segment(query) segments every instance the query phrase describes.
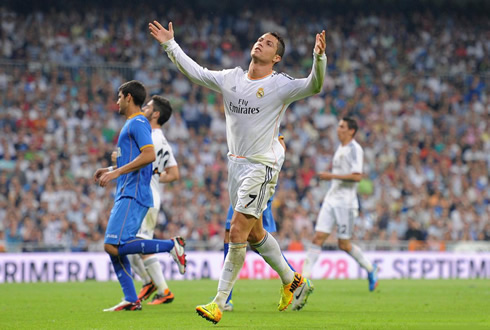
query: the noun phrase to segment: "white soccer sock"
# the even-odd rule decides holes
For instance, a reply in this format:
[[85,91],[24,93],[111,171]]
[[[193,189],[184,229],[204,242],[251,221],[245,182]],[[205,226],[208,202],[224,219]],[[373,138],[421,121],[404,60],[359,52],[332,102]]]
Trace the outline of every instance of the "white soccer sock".
[[282,282],[284,285],[288,284],[292,282],[294,278],[294,273],[291,269],[286,261],[283,256],[279,245],[273,236],[266,232],[264,239],[260,242],[251,246],[257,250],[266,262],[277,272],[280,277]]
[[223,310],[224,306],[229,295],[238,277],[238,275],[243,266],[245,260],[246,252],[246,243],[229,243],[229,250],[223,266],[221,274],[218,285],[218,292],[216,296],[213,301],[218,304],[219,310]]
[[321,246],[313,244],[311,244],[308,248],[306,254],[306,258],[304,261],[302,271],[302,275],[305,277],[310,278],[313,268],[318,259],[320,255],[322,250]]
[[148,273],[151,278],[153,282],[157,287],[157,293],[163,295],[165,294],[165,290],[167,290],[168,286],[165,280],[161,266],[156,256],[154,255],[144,260],[144,264]]
[[130,255],[127,255],[131,265],[131,269],[140,277],[143,282],[143,284],[147,284],[151,282],[151,279],[145,268],[143,261],[140,255],[138,254],[134,254]]
[[350,255],[358,262],[361,267],[365,269],[369,272],[373,272],[373,267],[371,262],[365,258],[365,257],[362,251],[357,245],[353,244],[351,244],[351,250],[347,253]]

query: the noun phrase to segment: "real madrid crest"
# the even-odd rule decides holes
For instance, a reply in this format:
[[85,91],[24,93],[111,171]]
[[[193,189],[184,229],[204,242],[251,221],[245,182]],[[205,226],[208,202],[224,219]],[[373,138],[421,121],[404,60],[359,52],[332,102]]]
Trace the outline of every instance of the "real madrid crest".
[[256,93],[257,98],[261,98],[265,95],[264,90],[263,88],[259,88],[257,92]]

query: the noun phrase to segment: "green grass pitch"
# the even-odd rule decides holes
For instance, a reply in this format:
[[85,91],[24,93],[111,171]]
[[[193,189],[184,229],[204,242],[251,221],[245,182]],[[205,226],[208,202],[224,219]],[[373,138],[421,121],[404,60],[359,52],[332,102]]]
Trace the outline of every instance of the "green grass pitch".
[[[168,281],[176,299],[170,304],[154,306],[143,304],[143,311],[105,313],[101,310],[120,302],[122,295],[118,282],[31,283],[27,284],[0,284],[0,329],[199,329],[214,328],[243,329],[490,329],[490,280],[381,280],[377,291],[370,293],[365,280],[315,280],[315,291],[302,311],[296,312],[289,310],[282,312],[276,311],[279,298],[279,280],[239,280],[236,285],[233,298],[235,305],[234,312],[225,312],[221,321],[216,326],[198,316],[195,311],[195,306],[209,302],[216,292],[217,281],[205,280],[190,281]],[[138,290],[141,284],[135,283]]]

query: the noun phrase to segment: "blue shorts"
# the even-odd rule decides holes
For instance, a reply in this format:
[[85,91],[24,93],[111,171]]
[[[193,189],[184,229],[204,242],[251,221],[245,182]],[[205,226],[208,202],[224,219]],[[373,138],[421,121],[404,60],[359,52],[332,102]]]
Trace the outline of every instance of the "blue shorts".
[[[272,202],[270,199],[267,203],[267,207],[265,211],[263,212],[262,216],[263,222],[263,226],[265,230],[272,233],[277,231],[275,222],[272,214],[271,207]],[[233,216],[234,211],[231,205],[230,205],[227,216],[226,221],[225,229],[230,230],[232,216]]]
[[111,211],[110,217],[107,226],[105,236],[104,243],[115,245],[122,245],[135,238],[136,235],[140,227],[142,222],[148,211],[148,207],[140,205],[134,198],[122,198],[116,201]]

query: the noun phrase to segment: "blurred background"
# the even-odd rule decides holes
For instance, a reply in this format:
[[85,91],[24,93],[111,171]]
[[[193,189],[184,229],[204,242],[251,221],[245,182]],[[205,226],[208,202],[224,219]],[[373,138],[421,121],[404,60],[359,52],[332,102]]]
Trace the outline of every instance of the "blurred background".
[[[286,55],[276,70],[300,78],[310,74],[315,33],[327,30],[328,71],[322,93],[291,105],[280,127],[288,148],[272,210],[278,225],[277,238],[284,250],[301,251],[313,236],[314,223],[329,184],[316,180],[316,172],[329,169],[337,145],[336,124],[345,115],[356,117],[361,127],[355,139],[364,147],[364,180],[359,184],[360,215],[355,224],[354,238],[365,250],[412,250],[450,251],[466,245],[490,250],[489,172],[490,168],[490,2],[481,0],[417,1],[249,1],[243,3],[212,0],[180,1],[1,1],[0,8],[0,251],[12,252],[53,251],[103,251],[103,236],[113,202],[114,184],[110,190],[98,187],[90,180],[96,168],[108,166],[123,121],[116,104],[117,87],[132,78],[144,82],[150,95],[161,94],[171,101],[175,113],[162,130],[174,149],[182,180],[164,187],[157,237],[184,236],[192,250],[221,250],[228,206],[225,125],[221,95],[191,83],[179,73],[147,29],[149,21],[173,22],[176,40],[195,61],[211,69],[248,67],[250,47],[263,32],[278,31],[286,40]],[[336,249],[336,235],[331,235],[325,249]]]

